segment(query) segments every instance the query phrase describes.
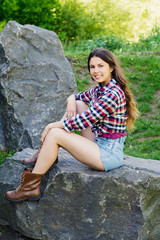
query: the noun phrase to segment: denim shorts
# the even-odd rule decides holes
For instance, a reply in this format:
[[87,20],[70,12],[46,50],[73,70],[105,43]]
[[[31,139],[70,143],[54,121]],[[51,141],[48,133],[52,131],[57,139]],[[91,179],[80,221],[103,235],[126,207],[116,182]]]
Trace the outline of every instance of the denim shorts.
[[122,137],[115,139],[99,137],[96,137],[95,139],[95,143],[99,146],[100,150],[100,157],[103,163],[105,170],[106,171],[114,169],[119,167],[122,165],[123,157],[123,152],[124,142],[126,137]]

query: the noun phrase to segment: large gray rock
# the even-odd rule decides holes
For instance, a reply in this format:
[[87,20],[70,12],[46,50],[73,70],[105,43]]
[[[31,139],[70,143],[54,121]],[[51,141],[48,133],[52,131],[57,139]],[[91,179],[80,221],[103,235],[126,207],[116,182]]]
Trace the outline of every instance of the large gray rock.
[[5,142],[3,129],[2,125],[1,114],[0,117],[0,148],[1,152],[3,150],[5,150]]
[[124,164],[121,168],[107,172],[101,172],[95,171],[85,166],[78,162],[62,149],[60,149],[58,166],[48,172],[43,180],[43,197],[38,201],[34,202],[28,201],[16,204],[10,203],[2,197],[7,190],[14,189],[19,183],[19,177],[23,167],[21,161],[24,157],[31,156],[35,151],[31,149],[26,149],[21,152],[16,153],[13,158],[5,160],[0,169],[0,187],[1,191],[0,198],[0,219],[7,220],[11,227],[23,234],[33,239],[54,240],[136,240],[160,240],[160,161],[148,160],[125,156]]
[[36,148],[39,146],[39,141],[41,133],[45,125],[49,123],[60,119],[64,113],[65,109],[65,102],[68,96],[76,91],[76,85],[73,73],[70,65],[67,59],[65,58],[60,41],[55,33],[32,25],[27,25],[23,26],[14,21],[9,21],[5,28],[3,30],[0,35],[0,124],[2,122],[2,126],[5,142],[5,146],[10,149],[22,149],[27,147]]

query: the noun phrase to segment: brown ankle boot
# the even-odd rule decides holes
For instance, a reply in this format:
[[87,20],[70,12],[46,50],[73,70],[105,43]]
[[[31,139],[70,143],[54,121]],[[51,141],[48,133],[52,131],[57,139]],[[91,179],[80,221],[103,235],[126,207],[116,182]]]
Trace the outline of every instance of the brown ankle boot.
[[[41,149],[43,145],[43,143],[41,143],[39,148],[37,152],[33,155],[34,156],[29,159],[23,159],[22,162],[24,165],[28,165],[34,167],[34,166],[36,162]],[[55,162],[56,165],[58,162],[58,156]]]
[[37,152],[29,159],[23,159],[22,162],[25,166],[26,165],[34,166],[36,162],[41,149],[43,145],[43,143],[40,143],[40,146]]
[[25,200],[38,200],[41,198],[40,187],[41,179],[43,175],[41,174],[35,174],[31,172],[33,170],[31,169],[25,169],[21,175],[21,183],[19,187],[16,190],[10,191],[7,192],[4,197],[8,200],[12,202],[21,202]]

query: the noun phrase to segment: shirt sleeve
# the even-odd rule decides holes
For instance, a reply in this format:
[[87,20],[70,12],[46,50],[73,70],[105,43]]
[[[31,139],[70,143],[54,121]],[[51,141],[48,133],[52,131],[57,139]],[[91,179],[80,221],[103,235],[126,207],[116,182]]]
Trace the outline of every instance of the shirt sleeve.
[[67,118],[63,120],[63,124],[64,128],[67,132],[71,132],[72,131],[77,130],[81,131],[87,128],[87,127],[91,127],[102,118],[106,117],[106,115],[113,115],[117,108],[118,104],[118,99],[117,95],[112,93],[108,93],[108,94],[101,97],[91,106],[90,106],[88,110],[85,111],[81,114],[77,114],[76,116]]
[[92,99],[93,95],[93,89],[89,89],[91,90],[88,90],[84,92],[82,92],[75,94],[75,98],[76,100],[80,100],[86,103],[87,104],[89,104]]

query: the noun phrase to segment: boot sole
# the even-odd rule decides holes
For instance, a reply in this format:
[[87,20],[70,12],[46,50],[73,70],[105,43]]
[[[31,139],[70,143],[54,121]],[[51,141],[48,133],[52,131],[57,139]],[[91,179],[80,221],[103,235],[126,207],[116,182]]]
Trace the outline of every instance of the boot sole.
[[27,197],[23,199],[17,200],[10,199],[8,198],[4,195],[4,198],[11,202],[18,202],[16,203],[22,202],[28,200],[32,201],[36,201],[40,199],[41,197],[41,193],[40,195],[31,197]]

